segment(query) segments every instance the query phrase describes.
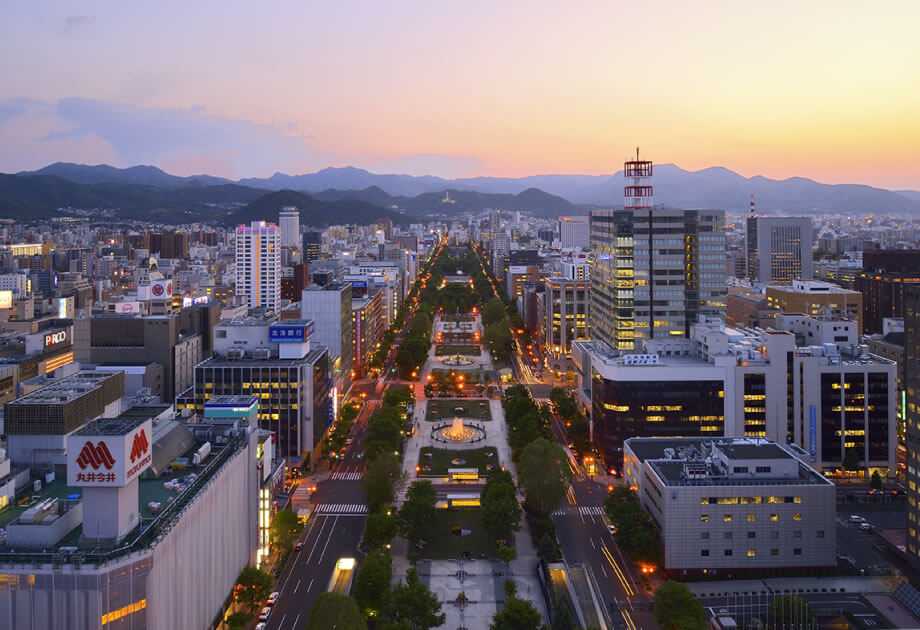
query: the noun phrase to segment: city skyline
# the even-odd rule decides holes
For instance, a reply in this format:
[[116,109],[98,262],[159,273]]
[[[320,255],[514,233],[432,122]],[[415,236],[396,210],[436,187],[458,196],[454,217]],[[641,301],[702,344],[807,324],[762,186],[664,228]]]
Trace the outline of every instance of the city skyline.
[[[547,5],[437,7],[410,4],[394,8],[354,2],[321,9],[287,5],[272,13],[241,7],[201,4],[180,11],[82,3],[78,10],[65,4],[6,8],[1,32],[8,52],[0,61],[6,80],[0,90],[0,172],[27,171],[58,160],[116,165],[153,164],[181,175],[205,172],[226,177],[266,176],[276,171],[298,174],[329,166],[356,165],[373,171],[446,176],[516,176],[546,173],[613,173],[635,145],[691,171],[721,165],[747,176],[806,177],[829,183],[864,183],[892,189],[920,189],[920,171],[914,154],[920,123],[908,113],[917,110],[917,44],[909,31],[920,9],[909,3],[881,13],[867,6],[714,4],[703,7],[606,7],[574,12]],[[867,32],[884,32],[886,37],[864,37]]]

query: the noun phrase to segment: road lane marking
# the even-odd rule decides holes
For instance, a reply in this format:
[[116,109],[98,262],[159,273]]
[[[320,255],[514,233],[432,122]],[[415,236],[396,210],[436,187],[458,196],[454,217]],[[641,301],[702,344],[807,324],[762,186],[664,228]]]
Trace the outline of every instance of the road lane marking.
[[596,544],[593,538],[591,538],[590,541],[592,545],[592,546],[596,551],[597,547]]
[[625,593],[630,597],[635,595],[635,592],[630,585],[624,574],[607,547],[604,543],[601,548],[602,552],[608,561],[619,581]]
[[297,630],[299,627],[298,622],[300,617],[300,613],[299,612],[297,616],[295,619],[293,624],[292,625],[292,630]]
[[330,528],[326,543],[323,548],[321,554],[318,559],[317,564],[321,563],[328,545],[331,540],[335,525],[340,517],[336,516],[332,526]]
[[296,594],[298,592],[300,584],[301,584],[301,579],[299,578],[296,585],[295,584],[294,594]]
[[316,578],[312,579],[311,580],[307,588],[306,594],[307,593],[309,593],[312,588],[315,579]]
[[318,543],[321,538],[322,532],[325,527],[326,522],[330,519],[324,519],[322,525],[318,534],[317,535],[308,557],[306,560],[306,563],[309,564]]
[[602,564],[601,563],[600,567],[605,577],[609,579],[609,575],[606,570],[605,566]]

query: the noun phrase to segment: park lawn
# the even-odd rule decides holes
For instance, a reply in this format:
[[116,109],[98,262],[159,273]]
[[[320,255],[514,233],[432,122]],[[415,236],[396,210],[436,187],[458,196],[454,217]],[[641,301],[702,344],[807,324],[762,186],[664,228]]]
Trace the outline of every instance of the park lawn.
[[[422,551],[421,556],[428,559],[456,559],[468,555],[473,558],[494,557],[495,548],[494,543],[482,524],[481,510],[477,508],[456,508],[452,509],[438,509],[431,529],[435,534]],[[469,534],[464,537],[453,532],[461,529],[469,530]]]
[[[491,421],[491,416],[488,400],[478,399],[428,399],[427,404],[426,415],[425,419],[430,422],[435,422],[443,420],[450,420],[456,417],[469,418],[481,421]],[[457,412],[456,409],[463,407],[463,412]]]
[[436,346],[435,352],[435,356],[450,356],[457,355],[478,357],[481,353],[481,349],[479,345],[456,344],[441,344]]
[[[499,459],[497,451],[494,447],[487,447],[465,450],[428,447],[421,447],[419,454],[420,476],[446,476],[449,468],[477,468],[483,478],[490,473],[486,466],[490,464],[496,469],[499,465]],[[455,464],[451,461],[457,457],[466,461],[461,464]],[[427,453],[431,453],[431,457],[428,457]],[[487,453],[492,453],[491,457]],[[425,467],[430,465],[430,469]]]

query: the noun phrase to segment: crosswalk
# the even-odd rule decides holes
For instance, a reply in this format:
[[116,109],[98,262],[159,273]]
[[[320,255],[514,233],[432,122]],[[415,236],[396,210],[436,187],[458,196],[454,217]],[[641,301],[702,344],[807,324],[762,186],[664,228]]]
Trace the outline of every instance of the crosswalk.
[[367,514],[369,508],[364,504],[319,504],[315,506],[313,513],[317,515],[356,516]]
[[359,472],[333,472],[330,477],[331,480],[347,480],[354,481],[359,480],[363,478],[363,473]]
[[562,508],[555,510],[552,514],[552,516],[565,516],[569,514],[579,514],[583,516],[604,516],[604,508],[601,506],[576,506],[571,508]]

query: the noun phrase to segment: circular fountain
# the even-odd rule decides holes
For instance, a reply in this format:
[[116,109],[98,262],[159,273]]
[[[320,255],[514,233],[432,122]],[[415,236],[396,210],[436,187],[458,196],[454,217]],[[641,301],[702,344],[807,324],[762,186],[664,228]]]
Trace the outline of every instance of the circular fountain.
[[456,367],[471,366],[475,362],[470,358],[466,356],[456,354],[445,357],[446,358],[442,359],[442,363],[449,366]]
[[455,417],[450,424],[445,424],[435,428],[433,431],[434,438],[439,441],[455,443],[467,443],[480,440],[484,435],[484,431],[479,427],[472,424],[466,424],[460,417]]

